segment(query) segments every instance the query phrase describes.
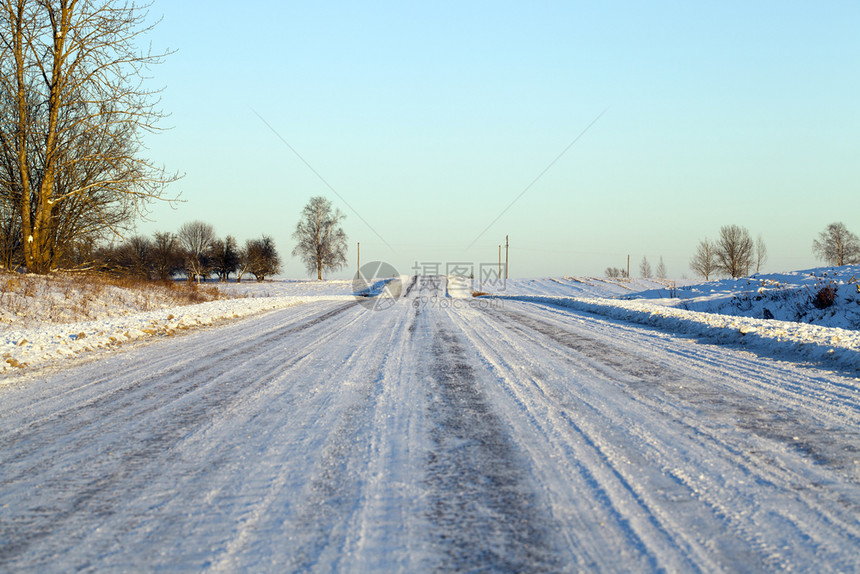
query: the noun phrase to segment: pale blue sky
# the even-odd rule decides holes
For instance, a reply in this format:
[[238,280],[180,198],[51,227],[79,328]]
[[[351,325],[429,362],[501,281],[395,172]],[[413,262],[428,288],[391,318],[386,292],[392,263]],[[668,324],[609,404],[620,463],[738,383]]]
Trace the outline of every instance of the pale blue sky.
[[[151,38],[156,48],[172,47],[178,52],[154,70],[155,82],[167,87],[162,102],[173,130],[149,138],[151,156],[188,175],[171,189],[186,201],[175,210],[157,205],[139,231],[174,230],[185,221],[201,219],[241,240],[270,233],[284,256],[286,276],[305,276],[299,261],[290,257],[293,230],[302,207],[312,195],[324,195],[347,214],[351,268],[336,276],[354,274],[355,242],[361,242],[362,260],[383,259],[407,273],[416,262],[494,262],[506,234],[511,238],[512,276],[598,275],[608,266],[623,266],[629,252],[634,273],[644,254],[655,266],[662,255],[671,276],[692,275],[687,265],[699,239],[716,236],[721,225],[739,224],[765,239],[771,256],[766,271],[801,269],[817,265],[809,249],[814,236],[830,222],[841,221],[860,235],[860,6],[855,2],[560,2],[308,3],[263,1],[155,2],[151,14],[165,17]],[[605,114],[469,250],[468,245],[605,109]],[[271,132],[256,111],[367,221],[372,230]]]

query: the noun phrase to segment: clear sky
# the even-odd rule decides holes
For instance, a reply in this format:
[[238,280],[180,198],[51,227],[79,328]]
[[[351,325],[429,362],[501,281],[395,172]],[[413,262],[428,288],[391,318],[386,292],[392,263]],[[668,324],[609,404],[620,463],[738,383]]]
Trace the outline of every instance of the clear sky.
[[[809,247],[818,232],[835,220],[860,233],[860,2],[829,2],[412,2],[155,1],[150,14],[164,19],[150,36],[155,49],[178,50],[153,71],[153,85],[165,86],[162,103],[172,130],[148,138],[150,156],[187,176],[169,189],[185,200],[174,209],[158,204],[138,231],[175,230],[184,222],[200,218],[240,241],[266,233],[273,236],[286,262],[284,276],[306,276],[300,262],[291,256],[293,230],[305,203],[313,195],[325,195],[347,215],[344,227],[350,239],[350,268],[334,276],[345,277],[355,272],[355,244],[360,241],[362,260],[385,259],[406,274],[417,263],[492,262],[509,234],[511,276],[601,275],[607,266],[623,267],[629,253],[634,274],[643,255],[655,266],[662,255],[671,277],[692,276],[688,262],[699,239],[715,237],[723,224],[739,224],[765,239],[771,257],[764,270],[793,270],[817,266]],[[328,184],[324,183],[289,147],[290,145]]]

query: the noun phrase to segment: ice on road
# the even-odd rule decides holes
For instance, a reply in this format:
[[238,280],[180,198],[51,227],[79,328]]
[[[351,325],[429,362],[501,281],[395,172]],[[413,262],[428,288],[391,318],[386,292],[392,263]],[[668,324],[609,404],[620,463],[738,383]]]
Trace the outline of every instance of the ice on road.
[[169,339],[148,342],[57,370],[23,376],[0,389],[0,571],[57,571],[449,572],[708,571],[858,571],[860,564],[860,394],[851,374],[768,358],[639,325],[537,302],[447,298],[443,277],[415,277],[395,303],[375,312],[351,300],[309,303]]

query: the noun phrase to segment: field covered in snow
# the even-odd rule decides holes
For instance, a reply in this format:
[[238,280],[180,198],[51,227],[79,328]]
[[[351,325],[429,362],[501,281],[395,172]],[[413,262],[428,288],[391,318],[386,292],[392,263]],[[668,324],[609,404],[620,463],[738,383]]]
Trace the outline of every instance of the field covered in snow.
[[[487,295],[473,298],[471,281],[453,277],[401,277],[356,299],[350,281],[280,281],[220,285],[218,299],[190,305],[156,306],[140,313],[115,292],[100,303],[111,310],[82,321],[25,321],[22,315],[0,327],[7,369],[0,382],[0,571],[196,571],[314,572],[847,571],[860,571],[860,371],[855,268],[838,268],[694,284],[578,277],[511,280]],[[816,305],[817,293],[830,285],[829,306]]]

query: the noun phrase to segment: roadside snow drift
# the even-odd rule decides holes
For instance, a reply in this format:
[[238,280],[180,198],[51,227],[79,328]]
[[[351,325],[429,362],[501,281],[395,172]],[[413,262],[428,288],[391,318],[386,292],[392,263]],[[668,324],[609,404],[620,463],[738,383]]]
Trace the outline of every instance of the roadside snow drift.
[[52,325],[48,324],[33,328],[13,328],[0,331],[0,372],[40,365],[54,360],[76,356],[83,352],[117,346],[122,343],[147,337],[170,336],[181,330],[210,325],[259,313],[307,303],[313,301],[353,301],[353,297],[349,295],[322,295],[318,296],[290,296],[229,299],[136,314],[88,321]]

